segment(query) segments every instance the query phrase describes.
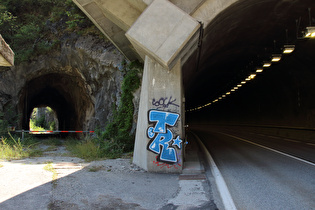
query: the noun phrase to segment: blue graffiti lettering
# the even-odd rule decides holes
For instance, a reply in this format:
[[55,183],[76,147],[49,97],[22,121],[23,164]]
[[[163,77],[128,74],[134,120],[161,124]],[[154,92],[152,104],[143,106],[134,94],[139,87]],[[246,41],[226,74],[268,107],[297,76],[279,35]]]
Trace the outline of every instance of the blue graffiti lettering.
[[159,154],[160,161],[171,162],[175,163],[177,160],[175,146],[181,150],[182,141],[178,135],[174,140],[173,138],[173,134],[171,130],[166,127],[171,127],[175,125],[179,117],[179,114],[155,110],[151,110],[149,113],[149,122],[154,122],[156,126],[147,128],[147,135],[151,140],[148,145],[148,149],[155,153]]
[[166,133],[166,125],[173,126],[174,126],[177,121],[179,114],[172,113],[161,111],[150,111],[149,114],[149,121],[152,122],[157,122],[154,128],[153,132],[160,133]]
[[[173,138],[173,134],[172,133],[168,128],[166,133],[158,133],[152,142],[149,147],[150,150],[158,154],[161,154],[160,159],[165,161],[176,162],[177,162],[176,152],[174,148],[170,147],[170,144]],[[162,146],[162,150],[160,146],[160,144]]]

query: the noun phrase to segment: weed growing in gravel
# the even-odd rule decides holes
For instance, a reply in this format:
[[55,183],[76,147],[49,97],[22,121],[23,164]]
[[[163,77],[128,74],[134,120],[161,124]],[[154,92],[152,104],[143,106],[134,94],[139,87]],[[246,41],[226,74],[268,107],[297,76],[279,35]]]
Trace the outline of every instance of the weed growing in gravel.
[[96,172],[102,170],[104,170],[104,166],[93,166],[89,168],[88,171],[91,172]]
[[71,140],[66,142],[66,148],[74,155],[87,161],[91,161],[96,160],[102,158],[99,145],[96,144],[93,140],[94,139],[86,139],[81,141],[75,140]]
[[8,132],[9,138],[1,137],[0,140],[0,159],[5,159],[10,160],[15,159],[19,159],[36,156],[41,156],[42,152],[38,150],[31,148],[36,144],[31,144],[35,142],[29,138],[26,140],[22,142],[18,137],[17,140]]
[[85,161],[90,161],[108,158],[109,159],[111,159],[121,157],[123,150],[119,144],[117,142],[113,141],[108,141],[102,142],[100,143],[99,139],[93,138],[88,138],[80,141],[76,140],[71,140],[66,142],[66,148],[75,156],[87,160]]
[[11,139],[11,141],[6,138],[2,137],[1,136],[0,143],[0,159],[5,159],[9,160],[14,159],[19,159],[30,156],[29,155],[29,152],[23,148],[23,147],[21,142],[19,138],[17,141],[10,135]]
[[57,172],[54,168],[52,163],[50,162],[49,162],[44,166],[44,170],[51,172],[52,172],[52,182],[54,187],[56,187],[56,183],[57,185],[56,181],[58,176]]

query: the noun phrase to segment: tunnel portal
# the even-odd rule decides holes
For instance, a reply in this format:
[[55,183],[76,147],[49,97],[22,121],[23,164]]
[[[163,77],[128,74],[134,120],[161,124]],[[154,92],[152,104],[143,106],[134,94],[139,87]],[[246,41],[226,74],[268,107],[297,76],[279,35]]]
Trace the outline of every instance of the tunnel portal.
[[59,130],[85,130],[85,123],[87,119],[87,115],[94,113],[94,107],[86,86],[82,78],[78,76],[74,76],[66,74],[54,73],[43,75],[32,79],[28,81],[20,93],[19,108],[22,113],[22,128],[28,130],[29,130],[29,123],[32,111],[37,107],[49,106],[56,112],[59,124]]

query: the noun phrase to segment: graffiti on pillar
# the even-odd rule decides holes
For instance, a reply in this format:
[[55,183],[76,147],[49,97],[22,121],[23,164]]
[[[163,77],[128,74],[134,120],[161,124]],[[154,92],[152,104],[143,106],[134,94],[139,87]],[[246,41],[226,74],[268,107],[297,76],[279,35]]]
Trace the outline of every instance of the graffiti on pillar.
[[154,162],[152,163],[161,169],[164,168],[164,167],[169,169],[172,168],[179,169],[182,165],[182,161],[180,157],[181,157],[181,151],[178,151],[177,158],[178,156],[178,161],[175,165],[175,163],[171,164],[164,162],[162,162],[158,161],[159,157],[157,155],[156,157],[156,161],[152,161]]
[[167,107],[172,106],[179,107],[179,105],[175,103],[176,99],[173,99],[171,95],[168,99],[168,97],[162,97],[159,99],[157,99],[153,98],[152,101],[152,105],[156,107],[157,108],[169,108]]
[[175,148],[181,149],[182,145],[182,141],[179,136],[175,136],[171,128],[175,126],[179,118],[179,114],[165,111],[154,110],[150,110],[148,116],[149,123],[154,123],[154,126],[149,127],[147,130],[147,135],[150,139],[150,142],[148,144],[148,150],[158,154],[158,162],[174,163],[178,163],[178,160]]

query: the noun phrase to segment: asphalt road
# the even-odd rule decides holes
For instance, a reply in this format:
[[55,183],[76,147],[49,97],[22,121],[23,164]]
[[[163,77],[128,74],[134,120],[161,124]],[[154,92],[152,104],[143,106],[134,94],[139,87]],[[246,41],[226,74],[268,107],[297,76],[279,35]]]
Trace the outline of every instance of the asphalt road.
[[221,173],[226,183],[237,209],[309,209],[315,209],[315,146],[301,142],[248,133],[243,133],[240,131],[211,129],[209,126],[197,127],[192,129],[200,138],[209,150]]

